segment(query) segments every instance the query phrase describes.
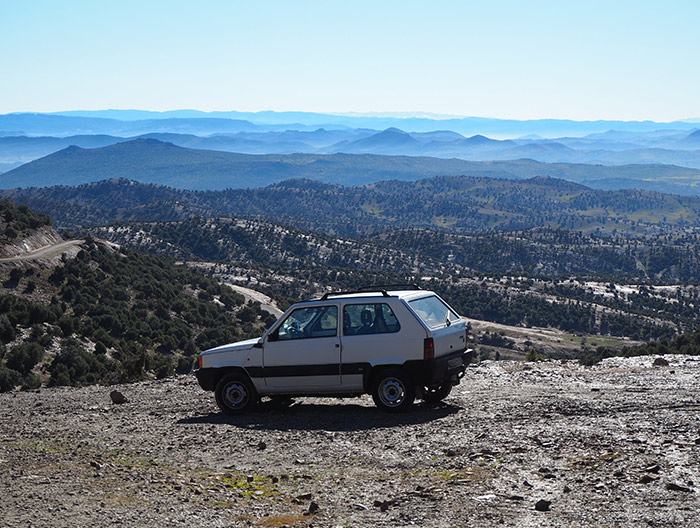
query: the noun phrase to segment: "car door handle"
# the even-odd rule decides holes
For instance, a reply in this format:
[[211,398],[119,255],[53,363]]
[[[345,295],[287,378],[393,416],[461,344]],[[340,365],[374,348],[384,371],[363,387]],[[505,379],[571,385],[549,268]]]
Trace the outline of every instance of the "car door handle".
[[335,347],[338,348],[341,346],[339,344],[335,344]]

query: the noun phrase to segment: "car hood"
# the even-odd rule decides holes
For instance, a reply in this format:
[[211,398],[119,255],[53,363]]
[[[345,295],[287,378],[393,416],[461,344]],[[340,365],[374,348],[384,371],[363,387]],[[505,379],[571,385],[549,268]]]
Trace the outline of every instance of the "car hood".
[[237,342],[231,343],[214,348],[201,352],[202,355],[214,354],[218,353],[227,352],[233,352],[247,350],[251,349],[256,344],[260,341],[260,338],[255,338]]

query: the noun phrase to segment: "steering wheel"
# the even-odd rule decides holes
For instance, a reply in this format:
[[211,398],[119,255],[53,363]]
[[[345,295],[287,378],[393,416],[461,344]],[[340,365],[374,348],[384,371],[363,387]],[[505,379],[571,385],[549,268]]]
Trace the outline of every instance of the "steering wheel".
[[294,322],[288,329],[287,334],[292,338],[299,338],[303,337],[303,333],[300,326],[298,322]]

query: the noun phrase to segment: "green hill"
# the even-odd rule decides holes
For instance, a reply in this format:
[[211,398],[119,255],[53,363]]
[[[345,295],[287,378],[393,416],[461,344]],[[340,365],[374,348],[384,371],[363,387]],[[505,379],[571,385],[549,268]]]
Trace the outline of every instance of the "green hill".
[[[693,294],[693,287],[676,289],[664,285],[680,282],[700,282],[700,254],[697,236],[651,238],[603,237],[562,230],[543,229],[475,235],[455,235],[435,230],[417,229],[398,230],[358,239],[333,237],[260,221],[228,218],[195,218],[183,221],[121,224],[90,229],[92,234],[119,244],[187,260],[214,263],[201,265],[220,280],[237,282],[266,292],[283,305],[333,289],[353,289],[370,284],[413,283],[424,280],[426,287],[444,293],[462,315],[512,325],[550,326],[571,332],[600,333],[642,339],[672,335],[676,329],[695,329],[700,308],[682,301]],[[645,287],[632,286],[619,293],[610,283],[649,284]]]
[[50,217],[44,214],[35,212],[29,209],[27,205],[21,204],[18,206],[7,200],[0,200],[0,244],[8,243],[23,238],[38,228],[47,225],[51,225],[51,221]]
[[109,245],[87,241],[75,259],[67,259],[57,267],[3,264],[0,270],[0,392],[20,385],[34,389],[42,384],[63,385],[133,381],[149,376],[168,376],[176,371],[189,373],[197,351],[261,333],[270,318],[256,305],[245,305],[242,296],[196,271],[156,256],[127,249],[119,250]]
[[433,178],[411,182],[389,181],[363,186],[350,187],[303,180],[293,180],[258,189],[231,189],[223,191],[186,191],[123,180],[113,180],[75,187],[51,187],[0,191],[0,197],[23,203],[52,217],[56,225],[63,228],[90,225],[102,225],[125,220],[159,221],[181,220],[195,216],[213,217],[220,216],[255,217],[307,230],[347,236],[359,236],[398,228],[421,227],[465,234],[482,232],[522,230],[538,227],[561,228],[608,235],[625,232],[637,235],[658,234],[682,230],[700,223],[700,198],[631,190],[609,191],[593,190],[571,182],[544,177],[516,180],[456,176]]

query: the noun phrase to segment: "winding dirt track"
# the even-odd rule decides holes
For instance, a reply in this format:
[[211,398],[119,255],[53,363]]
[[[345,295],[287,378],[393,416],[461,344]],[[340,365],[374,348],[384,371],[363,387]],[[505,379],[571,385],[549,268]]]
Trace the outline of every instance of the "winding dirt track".
[[28,260],[33,260],[53,257],[64,252],[69,249],[84,243],[84,240],[70,240],[41,248],[18,256],[6,258],[0,258],[0,262],[14,262]]

